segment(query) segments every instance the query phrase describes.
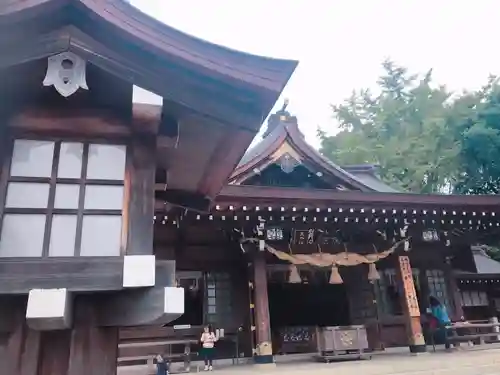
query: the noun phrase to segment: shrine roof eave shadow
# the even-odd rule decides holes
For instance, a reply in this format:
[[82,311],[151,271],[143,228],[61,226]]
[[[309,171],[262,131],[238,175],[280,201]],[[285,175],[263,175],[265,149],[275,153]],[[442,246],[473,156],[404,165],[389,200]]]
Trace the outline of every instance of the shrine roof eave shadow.
[[0,46],[2,53],[0,59],[0,68],[10,65],[42,58],[68,50],[76,50],[86,58],[99,59],[101,67],[145,89],[217,120],[256,132],[274,104],[297,65],[296,61],[270,58],[252,55],[222,47],[185,34],[154,19],[122,0],[99,2],[91,0],[8,0],[0,6]]
[[[206,42],[178,31],[148,16],[123,0],[112,0],[101,2],[90,0],[7,0],[0,5],[0,69],[41,59],[67,51],[73,52],[92,64],[126,81],[163,97],[163,103],[195,114],[203,126],[198,126],[199,138],[203,140],[203,134],[221,133],[223,142],[213,145],[211,154],[204,157],[209,161],[194,193],[197,204],[196,209],[206,210],[229,176],[251,142],[297,65],[296,61],[266,58],[236,51]],[[172,192],[174,198],[193,200],[192,195],[185,199],[186,192],[181,189]]]
[[238,202],[242,204],[259,204],[263,207],[267,204],[287,206],[294,205],[298,207],[321,208],[344,206],[371,208],[408,208],[415,207],[428,210],[432,213],[433,210],[448,210],[449,216],[460,215],[463,209],[476,210],[479,219],[483,211],[492,212],[500,211],[500,195],[460,195],[426,194],[382,192],[338,191],[316,189],[271,187],[235,185],[226,185],[217,197],[216,202],[221,205]]

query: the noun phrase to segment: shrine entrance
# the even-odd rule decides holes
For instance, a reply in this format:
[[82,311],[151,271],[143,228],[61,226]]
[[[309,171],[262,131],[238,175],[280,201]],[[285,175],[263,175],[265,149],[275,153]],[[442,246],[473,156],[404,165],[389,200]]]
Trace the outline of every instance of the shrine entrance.
[[328,272],[320,270],[314,272],[301,271],[302,283],[276,282],[269,282],[268,289],[271,328],[273,339],[273,347],[276,354],[284,354],[310,352],[315,350],[316,345],[313,335],[317,326],[343,326],[351,324],[351,320],[345,284],[328,284]]

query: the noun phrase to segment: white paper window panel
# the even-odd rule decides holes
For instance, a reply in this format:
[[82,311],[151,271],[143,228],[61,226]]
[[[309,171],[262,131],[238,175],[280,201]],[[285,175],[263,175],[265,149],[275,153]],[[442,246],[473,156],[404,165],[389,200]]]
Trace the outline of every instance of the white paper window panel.
[[80,256],[119,256],[121,243],[122,217],[118,215],[85,215],[83,218],[81,247]]
[[121,210],[123,206],[123,201],[124,187],[122,186],[93,185],[86,185],[85,196],[84,209]]
[[27,140],[15,140],[14,145],[10,172],[11,176],[28,177],[51,177],[54,149],[54,142]]
[[78,209],[79,199],[80,186],[76,184],[57,184],[55,194],[54,208],[59,209]]
[[47,183],[28,183],[10,182],[8,185],[5,207],[9,208],[47,208],[50,185]]
[[52,221],[50,241],[49,252],[49,256],[54,257],[69,257],[74,256],[75,250],[75,245],[77,221],[77,215],[59,215],[57,214],[53,216]]
[[464,291],[461,293],[462,297],[462,305],[465,306],[488,306],[489,304],[488,300],[487,295],[485,292],[475,291]]
[[60,178],[81,178],[82,169],[83,151],[83,144],[74,142],[62,142],[61,146],[59,158],[58,171],[57,176]]
[[481,306],[488,306],[489,304],[488,297],[486,292],[479,292],[479,302]]
[[462,305],[465,306],[471,306],[472,304],[470,293],[466,291],[464,291],[461,293]]
[[20,214],[4,214],[0,239],[0,257],[40,257],[42,254],[46,216],[44,215]]
[[124,181],[126,157],[126,146],[122,145],[114,145],[92,144],[89,147],[89,153],[87,171],[87,179],[119,180]]
[[480,305],[479,293],[476,291],[472,291],[474,292],[470,292],[472,302],[472,306],[476,306]]

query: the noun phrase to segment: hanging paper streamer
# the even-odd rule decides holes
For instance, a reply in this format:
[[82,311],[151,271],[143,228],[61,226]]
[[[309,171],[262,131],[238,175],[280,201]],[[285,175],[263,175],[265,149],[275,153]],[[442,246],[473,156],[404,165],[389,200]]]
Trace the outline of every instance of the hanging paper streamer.
[[331,273],[329,283],[332,284],[343,284],[343,280],[339,272],[338,267],[334,265],[331,269]]

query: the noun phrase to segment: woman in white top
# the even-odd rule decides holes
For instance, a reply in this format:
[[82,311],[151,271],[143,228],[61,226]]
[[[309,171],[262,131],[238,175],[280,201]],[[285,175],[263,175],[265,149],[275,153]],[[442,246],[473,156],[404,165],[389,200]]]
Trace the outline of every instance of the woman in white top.
[[202,344],[201,354],[204,360],[205,364],[205,371],[213,371],[213,360],[215,348],[215,343],[217,339],[216,335],[210,325],[204,327],[204,331],[201,336],[200,340]]

